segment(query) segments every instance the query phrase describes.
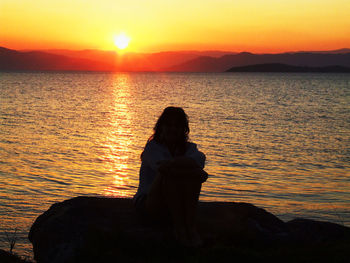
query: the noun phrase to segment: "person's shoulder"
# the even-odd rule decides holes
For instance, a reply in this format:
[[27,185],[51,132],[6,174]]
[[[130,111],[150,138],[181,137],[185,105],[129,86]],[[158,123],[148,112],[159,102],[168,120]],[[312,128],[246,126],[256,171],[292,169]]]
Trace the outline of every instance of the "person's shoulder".
[[147,149],[148,150],[160,150],[164,147],[161,144],[157,142],[153,139],[151,140],[146,143],[145,150]]
[[148,141],[147,140],[146,147],[148,146],[149,147],[156,147],[161,145],[153,139],[152,139]]
[[193,142],[187,142],[187,147],[197,147],[197,144]]
[[191,154],[195,154],[200,153],[204,155],[204,153],[199,149],[197,144],[192,142],[188,142],[187,149],[186,148],[186,153]]
[[146,144],[142,153],[142,158],[144,161],[144,158],[148,158],[152,156],[157,152],[159,151],[159,148],[157,143],[153,140],[148,140]]

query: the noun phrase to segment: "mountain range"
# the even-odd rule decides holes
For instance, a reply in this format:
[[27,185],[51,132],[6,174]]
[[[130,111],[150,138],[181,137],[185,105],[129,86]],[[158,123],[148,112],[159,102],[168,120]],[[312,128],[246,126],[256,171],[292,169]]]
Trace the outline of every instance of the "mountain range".
[[260,64],[287,64],[292,66],[311,67],[318,67],[337,66],[350,67],[350,49],[343,49],[328,51],[305,51],[274,54],[256,54],[245,52],[240,53],[220,51],[176,51],[152,53],[131,53],[119,54],[114,51],[86,50],[77,51],[69,50],[23,50],[19,51],[6,48],[0,46],[0,70],[5,71],[25,71],[29,70],[36,71],[124,71],[128,72],[141,71],[184,72],[224,72],[234,67],[241,67]]
[[338,66],[311,67],[307,66],[294,66],[285,64],[277,63],[270,63],[266,64],[260,64],[238,67],[234,67],[226,71],[229,72],[298,72],[303,73],[301,72],[310,73],[312,72],[317,73],[350,73],[350,67]]

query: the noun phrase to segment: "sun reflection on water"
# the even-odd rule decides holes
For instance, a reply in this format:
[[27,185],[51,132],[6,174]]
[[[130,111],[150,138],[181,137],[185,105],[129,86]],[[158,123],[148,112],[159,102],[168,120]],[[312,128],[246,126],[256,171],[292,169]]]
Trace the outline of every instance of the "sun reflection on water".
[[113,102],[109,111],[110,117],[108,129],[108,135],[103,146],[105,150],[103,158],[107,163],[108,165],[107,169],[109,174],[113,175],[109,184],[103,191],[102,195],[117,197],[125,197],[129,196],[128,192],[129,172],[129,160],[130,156],[129,151],[129,147],[131,143],[131,118],[129,108],[129,106],[133,99],[130,93],[129,75],[125,74],[113,76],[112,87],[112,100]]

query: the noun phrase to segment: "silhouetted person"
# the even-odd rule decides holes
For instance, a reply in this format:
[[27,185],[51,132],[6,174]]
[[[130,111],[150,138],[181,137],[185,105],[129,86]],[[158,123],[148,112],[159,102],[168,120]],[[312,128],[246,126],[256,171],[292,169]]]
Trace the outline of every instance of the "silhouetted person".
[[197,149],[196,144],[188,141],[189,127],[187,116],[182,108],[174,107],[167,107],[160,116],[154,128],[154,134],[149,138],[147,143],[141,156],[142,161],[140,170],[139,187],[134,199],[137,210],[144,214],[152,220],[159,221],[159,219],[166,220],[169,213],[174,227],[174,233],[177,240],[186,246],[198,246],[202,243],[197,231],[195,219],[197,206],[202,183],[207,180],[208,174],[203,170],[205,162],[205,155]]

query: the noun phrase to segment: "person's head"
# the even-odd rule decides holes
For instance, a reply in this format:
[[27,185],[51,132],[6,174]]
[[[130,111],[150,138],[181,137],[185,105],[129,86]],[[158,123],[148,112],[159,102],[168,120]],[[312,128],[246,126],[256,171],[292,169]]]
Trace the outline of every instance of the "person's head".
[[154,139],[156,141],[163,144],[170,145],[176,145],[181,148],[185,147],[188,140],[189,131],[189,126],[188,117],[182,108],[178,107],[166,107],[154,126],[154,133],[150,139]]

